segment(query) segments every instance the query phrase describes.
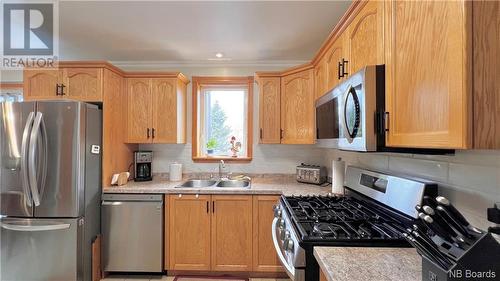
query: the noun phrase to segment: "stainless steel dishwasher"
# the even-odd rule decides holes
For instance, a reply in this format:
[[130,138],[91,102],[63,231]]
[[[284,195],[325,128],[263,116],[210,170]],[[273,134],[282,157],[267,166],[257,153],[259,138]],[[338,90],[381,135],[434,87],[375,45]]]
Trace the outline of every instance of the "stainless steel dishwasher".
[[133,194],[103,194],[102,199],[102,211],[103,255],[104,271],[117,272],[163,272],[163,213],[163,195]]

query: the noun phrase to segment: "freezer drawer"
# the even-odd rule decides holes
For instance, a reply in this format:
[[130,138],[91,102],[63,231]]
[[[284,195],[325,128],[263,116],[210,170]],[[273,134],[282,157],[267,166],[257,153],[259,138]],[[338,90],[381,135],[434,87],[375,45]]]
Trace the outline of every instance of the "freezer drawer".
[[82,253],[83,231],[83,219],[30,219],[2,218],[0,221],[1,255],[0,280],[5,281],[17,280],[30,281],[42,281],[49,280],[54,281],[83,280],[83,257]]
[[163,195],[155,195],[135,194],[131,195],[123,194],[104,194],[102,198],[102,221],[103,243],[103,253],[104,271],[137,272],[163,272]]

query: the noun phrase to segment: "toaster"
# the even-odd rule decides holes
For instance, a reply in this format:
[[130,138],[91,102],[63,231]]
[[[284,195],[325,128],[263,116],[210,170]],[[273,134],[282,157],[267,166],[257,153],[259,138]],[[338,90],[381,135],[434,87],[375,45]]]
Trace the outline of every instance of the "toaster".
[[317,185],[323,184],[326,180],[327,176],[325,167],[320,166],[316,165],[310,165],[302,163],[298,166],[296,168],[296,178],[298,182],[308,183],[315,184],[319,184]]

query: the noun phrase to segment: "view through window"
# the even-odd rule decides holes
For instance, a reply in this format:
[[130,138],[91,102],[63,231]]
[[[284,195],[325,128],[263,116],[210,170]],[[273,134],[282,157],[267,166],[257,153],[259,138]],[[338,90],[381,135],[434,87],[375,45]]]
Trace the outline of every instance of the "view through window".
[[[235,154],[239,157],[246,157],[247,136],[246,132],[247,120],[247,100],[248,96],[245,88],[234,86],[225,88],[215,87],[209,87],[203,88],[202,92],[204,104],[204,115],[200,123],[203,129],[203,133],[201,137],[202,150],[207,152],[207,156],[231,156]],[[240,151],[236,152],[231,150],[233,146]]]

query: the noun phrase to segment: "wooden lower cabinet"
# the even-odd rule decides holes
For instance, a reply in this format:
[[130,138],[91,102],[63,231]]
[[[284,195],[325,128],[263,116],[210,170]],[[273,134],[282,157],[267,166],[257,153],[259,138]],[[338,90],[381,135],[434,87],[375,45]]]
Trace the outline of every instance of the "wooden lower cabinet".
[[325,274],[320,268],[320,281],[327,281],[327,279]]
[[212,266],[212,270],[217,271],[251,271],[252,267],[252,196],[246,195],[212,195],[212,212],[213,212],[211,229],[212,241],[211,247]]
[[253,271],[260,272],[284,272],[283,268],[275,251],[272,239],[271,226],[274,217],[273,206],[277,204],[279,200],[280,196],[257,195],[253,197]]
[[269,272],[274,274],[283,272],[272,242],[271,225],[273,218],[273,206],[279,201],[279,196],[243,195],[183,195],[173,194],[167,196],[165,232],[165,269],[176,271],[213,271],[226,272],[230,271],[245,272]]
[[210,230],[211,214],[209,209],[210,199],[211,195],[170,195],[168,200],[165,218],[167,219],[166,228],[166,246],[165,253],[166,257],[165,262],[166,268],[170,270],[200,270],[205,271],[210,270],[211,261],[210,252],[210,242],[211,228]]

